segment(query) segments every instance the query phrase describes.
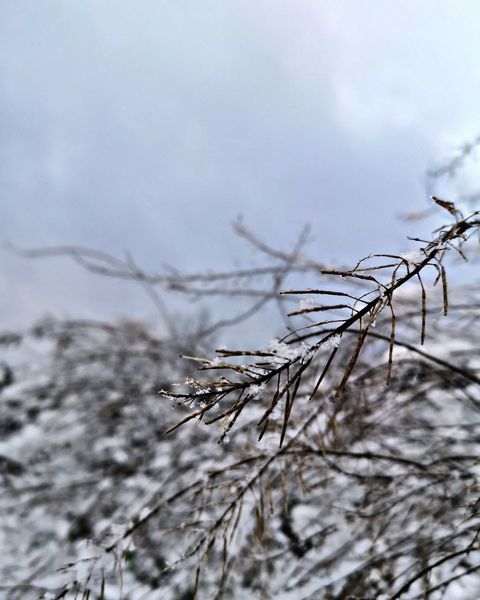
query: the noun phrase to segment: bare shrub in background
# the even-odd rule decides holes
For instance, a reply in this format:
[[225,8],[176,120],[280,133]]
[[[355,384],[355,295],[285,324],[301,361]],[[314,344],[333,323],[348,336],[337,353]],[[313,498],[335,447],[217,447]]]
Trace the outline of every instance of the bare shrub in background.
[[[462,213],[454,203],[434,198],[446,222],[429,240],[414,240],[405,255],[371,255],[350,268],[333,268],[304,256],[305,231],[291,252],[268,246],[239,222],[235,230],[258,250],[264,261],[256,268],[220,273],[145,273],[129,256],[123,259],[75,246],[34,251],[30,255],[67,254],[92,271],[139,282],[157,304],[169,332],[161,337],[140,323],[126,322],[115,325],[89,321],[47,321],[24,333],[4,333],[1,343],[37,354],[27,370],[5,365],[0,426],[0,472],[3,479],[0,575],[7,598],[109,598],[113,599],[264,598],[306,599],[387,598],[477,598],[480,593],[478,545],[478,463],[480,436],[479,284],[474,280],[449,290],[446,272],[478,248],[479,212]],[[210,339],[221,328],[238,326],[271,301],[289,316],[285,335],[260,349],[219,348],[212,357]],[[172,291],[192,297],[221,296],[249,304],[219,320],[180,328],[170,316],[162,292]],[[291,287],[300,279],[309,286]],[[431,175],[437,181],[447,170]]]

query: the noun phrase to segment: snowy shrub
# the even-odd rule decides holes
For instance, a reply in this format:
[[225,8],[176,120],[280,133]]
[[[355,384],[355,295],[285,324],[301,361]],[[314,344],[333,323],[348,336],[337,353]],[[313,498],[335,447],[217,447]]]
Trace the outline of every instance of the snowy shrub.
[[[152,275],[100,253],[64,248],[60,249],[92,270],[195,297],[215,295],[251,302],[226,318],[158,335],[142,324],[50,320],[22,333],[5,333],[0,340],[12,360],[4,366],[0,422],[1,530],[0,582],[5,598],[106,598],[114,600],[218,598],[326,599],[369,598],[479,598],[478,577],[480,407],[479,288],[474,282],[447,286],[447,268],[455,270],[455,261],[475,252],[480,222],[478,211],[464,216],[452,203],[436,199],[448,222],[431,237],[403,255],[371,255],[350,268],[330,267],[302,255],[303,235],[291,253],[265,245],[239,223],[236,232],[256,247],[266,262],[255,268],[222,273]],[[212,335],[227,326],[236,327],[273,300],[291,319],[285,334],[257,348],[222,347],[211,353]],[[291,286],[301,278],[306,286]]]

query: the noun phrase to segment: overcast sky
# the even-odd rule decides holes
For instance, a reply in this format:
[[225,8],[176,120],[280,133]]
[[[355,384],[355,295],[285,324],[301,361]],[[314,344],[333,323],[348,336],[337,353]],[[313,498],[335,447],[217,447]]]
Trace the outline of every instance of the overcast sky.
[[[283,247],[292,243],[304,223],[311,223],[314,237],[308,252],[326,260],[352,260],[371,251],[405,250],[405,234],[429,232],[430,224],[406,225],[397,219],[400,212],[425,206],[424,169],[480,131],[480,5],[477,1],[291,0],[169,0],[0,0],[0,240],[26,247],[73,243],[119,253],[128,248],[139,263],[152,270],[167,262],[185,270],[229,267],[236,260],[247,265],[253,258],[231,234],[230,222],[241,212],[246,223],[268,241]],[[147,315],[153,310],[139,288],[86,275],[65,260],[25,261],[0,249],[0,327],[23,325],[48,312],[62,316]]]

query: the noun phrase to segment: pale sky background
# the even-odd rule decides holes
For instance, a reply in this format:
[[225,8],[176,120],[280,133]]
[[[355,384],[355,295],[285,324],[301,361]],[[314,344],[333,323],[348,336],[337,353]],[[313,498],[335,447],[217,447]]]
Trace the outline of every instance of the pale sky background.
[[[0,0],[0,239],[26,248],[67,243],[86,245],[119,254],[128,248],[139,263],[153,271],[166,262],[186,271],[252,264],[253,254],[231,235],[230,222],[241,212],[246,224],[272,244],[290,246],[304,224],[311,223],[314,239],[307,251],[320,259],[349,261],[373,251],[399,251],[407,249],[406,234],[428,235],[432,223],[406,224],[397,219],[400,212],[426,206],[423,174],[426,168],[480,132],[480,5],[477,1],[292,0],[169,0]],[[20,327],[49,312],[64,317],[151,316],[154,310],[139,287],[86,274],[65,259],[27,261],[0,250],[0,328]]]

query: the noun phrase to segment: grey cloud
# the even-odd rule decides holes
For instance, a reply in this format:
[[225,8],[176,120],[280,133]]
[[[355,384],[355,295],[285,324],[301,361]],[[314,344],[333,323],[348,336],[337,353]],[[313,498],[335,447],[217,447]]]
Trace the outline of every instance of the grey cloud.
[[[311,222],[317,239],[310,250],[326,257],[347,260],[372,250],[399,249],[404,245],[404,225],[395,220],[398,212],[424,203],[421,174],[430,159],[476,129],[479,88],[476,2],[464,3],[461,10],[446,2],[334,2],[176,2],[142,1],[131,3],[81,1],[40,3],[28,0],[3,4],[0,31],[0,133],[1,237],[25,246],[73,242],[117,252],[129,247],[139,262],[153,269],[165,261],[189,269],[227,266],[244,252],[241,244],[232,241],[228,223],[241,211],[250,225],[268,240],[292,242],[304,222]],[[29,319],[50,309],[107,313],[118,294],[102,292],[104,284],[86,279],[65,262],[51,262],[20,266],[19,259],[3,253],[0,258],[8,299],[2,299],[3,322]],[[139,294],[126,291],[124,311],[140,311]]]

